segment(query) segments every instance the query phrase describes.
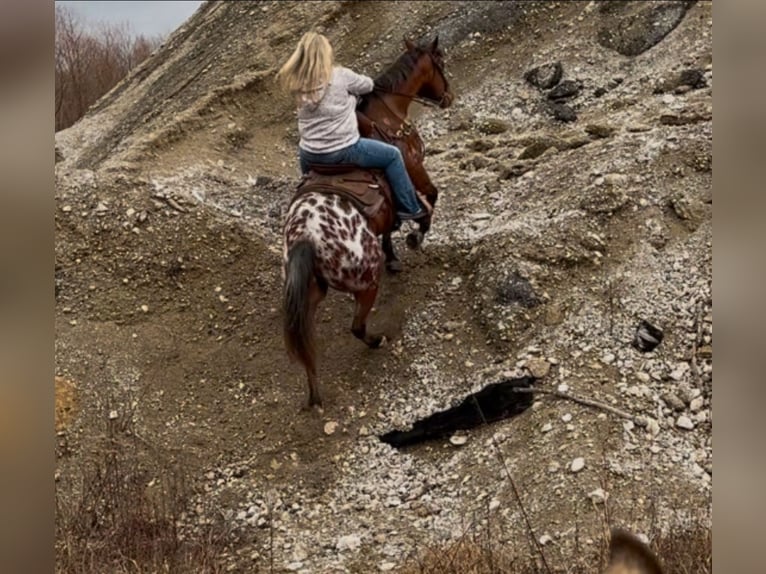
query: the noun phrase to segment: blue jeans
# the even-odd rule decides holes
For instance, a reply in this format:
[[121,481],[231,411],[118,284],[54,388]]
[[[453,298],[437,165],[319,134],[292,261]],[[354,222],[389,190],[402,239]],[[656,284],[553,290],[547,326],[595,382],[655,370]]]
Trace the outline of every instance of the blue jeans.
[[394,194],[400,219],[412,219],[427,214],[426,210],[421,206],[415,193],[414,187],[407,172],[400,150],[395,146],[380,141],[367,138],[360,138],[357,142],[343,149],[323,154],[312,153],[299,148],[299,158],[301,171],[305,175],[309,170],[309,164],[352,164],[364,168],[370,168],[383,169]]

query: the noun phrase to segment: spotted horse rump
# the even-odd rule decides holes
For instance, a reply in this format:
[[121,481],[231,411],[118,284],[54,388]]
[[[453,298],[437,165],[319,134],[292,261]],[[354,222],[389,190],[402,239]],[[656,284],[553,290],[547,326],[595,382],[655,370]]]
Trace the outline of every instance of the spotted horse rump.
[[368,290],[379,285],[383,258],[383,253],[376,236],[368,225],[365,217],[352,205],[351,200],[336,194],[317,192],[308,192],[296,198],[289,209],[285,223],[284,262],[287,269],[291,247],[304,241],[312,246],[314,251],[315,274],[334,289],[354,293]]

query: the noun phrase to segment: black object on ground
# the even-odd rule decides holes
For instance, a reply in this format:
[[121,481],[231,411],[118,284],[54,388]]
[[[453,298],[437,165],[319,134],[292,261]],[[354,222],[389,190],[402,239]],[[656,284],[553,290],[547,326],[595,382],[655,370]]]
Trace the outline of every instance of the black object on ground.
[[641,352],[651,352],[662,342],[664,335],[660,329],[652,325],[646,321],[642,320],[636,330],[636,331],[632,345]]
[[423,442],[447,437],[459,430],[467,430],[488,423],[510,418],[521,413],[531,406],[533,399],[533,393],[515,393],[515,388],[530,388],[537,379],[528,375],[527,377],[507,379],[489,385],[477,392],[467,396],[458,406],[431,415],[414,423],[412,429],[408,431],[394,430],[379,437],[382,441],[397,448],[409,446]]

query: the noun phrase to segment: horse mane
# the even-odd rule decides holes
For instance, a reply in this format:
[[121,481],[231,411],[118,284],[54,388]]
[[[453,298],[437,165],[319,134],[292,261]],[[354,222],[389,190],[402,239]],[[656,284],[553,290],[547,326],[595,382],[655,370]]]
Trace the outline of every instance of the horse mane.
[[425,49],[418,45],[415,49],[401,54],[398,59],[374,79],[375,86],[385,90],[392,91],[396,90],[408,77],[417,65],[418,60],[425,53]]
[[[427,52],[427,48],[418,44],[414,50],[410,50],[401,54],[394,63],[389,66],[384,71],[374,78],[374,87],[386,91],[393,92],[397,90],[400,86],[409,76],[416,66],[421,56]],[[366,94],[361,97],[357,108],[363,111],[366,107],[371,94]]]

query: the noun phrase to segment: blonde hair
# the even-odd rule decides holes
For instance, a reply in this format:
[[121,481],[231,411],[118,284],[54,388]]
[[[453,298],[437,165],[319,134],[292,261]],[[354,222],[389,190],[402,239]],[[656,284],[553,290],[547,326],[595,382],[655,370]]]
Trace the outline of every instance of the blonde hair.
[[328,39],[324,35],[314,32],[307,32],[302,37],[293,53],[277,73],[277,78],[283,89],[304,101],[317,102],[321,99],[324,93],[324,87],[330,82],[334,61],[333,50]]

